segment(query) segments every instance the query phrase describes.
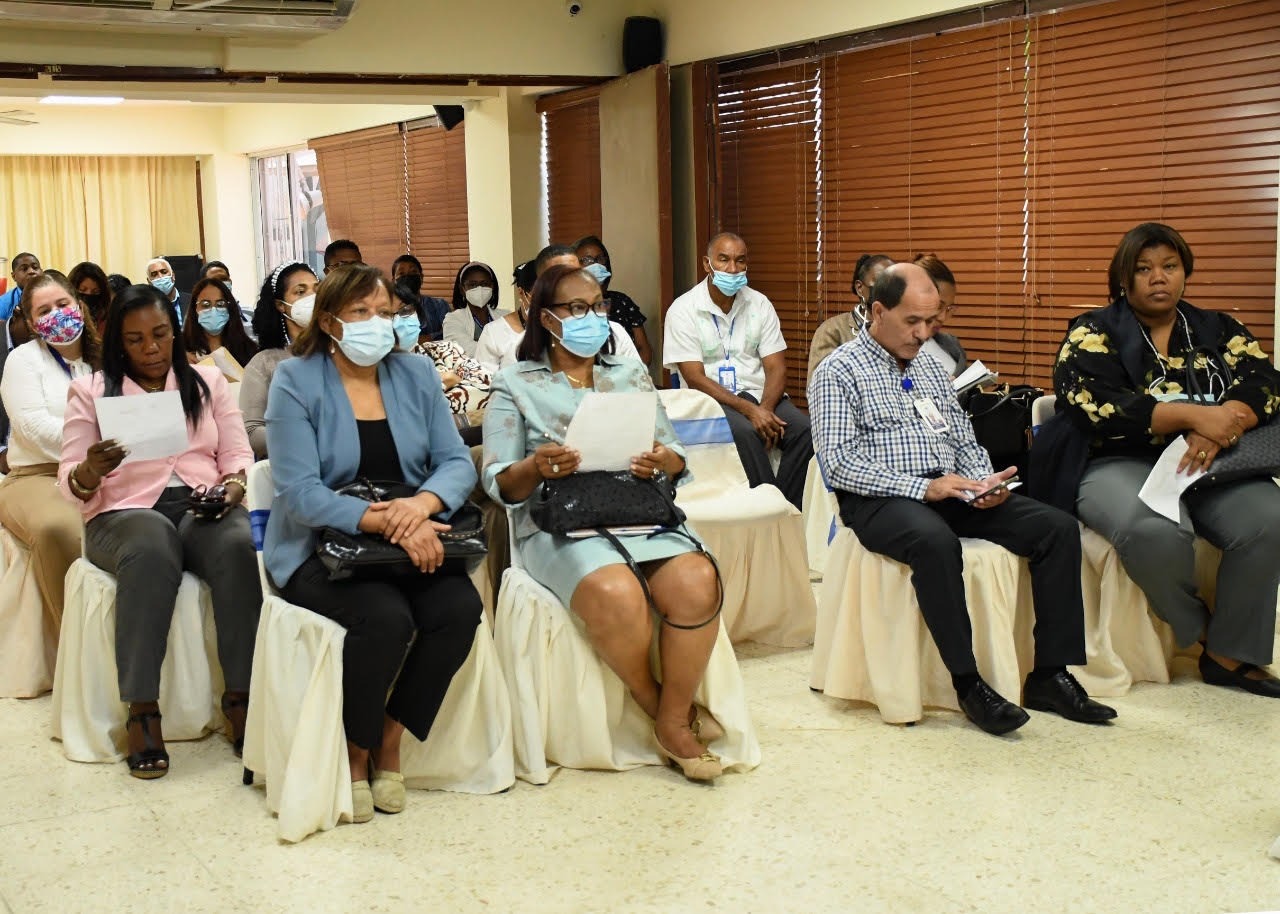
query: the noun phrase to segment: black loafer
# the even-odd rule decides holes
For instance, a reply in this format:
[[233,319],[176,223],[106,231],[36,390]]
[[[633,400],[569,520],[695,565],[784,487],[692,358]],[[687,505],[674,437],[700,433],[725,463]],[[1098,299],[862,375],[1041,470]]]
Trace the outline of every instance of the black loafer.
[[1247,676],[1249,672],[1261,668],[1249,663],[1242,663],[1234,670],[1228,670],[1209,656],[1207,652],[1202,652],[1199,661],[1199,668],[1205,683],[1226,687],[1236,687],[1256,695],[1273,698],[1280,698],[1280,680],[1274,678],[1260,679],[1252,679]]
[[967,695],[959,697],[959,702],[966,716],[984,731],[994,735],[1003,735],[1017,729],[1029,721],[1029,716],[1022,708],[1010,702],[997,693],[983,680],[979,677],[976,683],[969,691]]
[[1024,686],[1024,706],[1033,710],[1056,713],[1069,720],[1086,723],[1104,723],[1117,717],[1115,709],[1090,699],[1084,689],[1069,672],[1062,670],[1049,677],[1029,677]]

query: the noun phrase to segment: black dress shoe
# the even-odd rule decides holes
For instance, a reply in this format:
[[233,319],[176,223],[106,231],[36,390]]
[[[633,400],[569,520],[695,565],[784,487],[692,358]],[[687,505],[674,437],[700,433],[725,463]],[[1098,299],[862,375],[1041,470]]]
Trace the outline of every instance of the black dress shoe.
[[1024,705],[1033,710],[1056,713],[1069,720],[1086,723],[1103,723],[1113,719],[1118,715],[1114,709],[1090,699],[1084,689],[1069,672],[1062,670],[1049,677],[1028,677],[1024,687]]
[[1007,700],[997,693],[980,677],[967,695],[959,697],[959,702],[966,716],[974,723],[988,733],[995,735],[1003,735],[1019,728],[1029,720],[1029,715],[1020,707]]
[[1199,661],[1199,666],[1204,682],[1219,686],[1240,688],[1253,694],[1273,698],[1280,698],[1280,681],[1274,678],[1260,679],[1252,679],[1247,676],[1248,672],[1259,668],[1255,664],[1242,663],[1234,670],[1228,670],[1209,656],[1207,652],[1202,652]]

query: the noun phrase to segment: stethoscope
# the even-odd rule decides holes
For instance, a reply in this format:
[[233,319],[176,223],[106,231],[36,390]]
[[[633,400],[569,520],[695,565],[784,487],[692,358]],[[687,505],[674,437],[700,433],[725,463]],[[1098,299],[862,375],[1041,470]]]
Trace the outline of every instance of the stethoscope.
[[[1218,402],[1225,394],[1231,381],[1213,364],[1212,360],[1206,360],[1207,392],[1210,402]],[[1162,371],[1158,377],[1154,377],[1147,387],[1147,395],[1157,396],[1163,393],[1161,389],[1167,382],[1168,367],[1166,357],[1162,356],[1154,345],[1146,328],[1142,326],[1142,336],[1157,359],[1157,365]],[[1184,358],[1184,364],[1188,377],[1195,372],[1196,348],[1192,340],[1187,322],[1184,315],[1178,310],[1177,317],[1187,343],[1187,354]]]

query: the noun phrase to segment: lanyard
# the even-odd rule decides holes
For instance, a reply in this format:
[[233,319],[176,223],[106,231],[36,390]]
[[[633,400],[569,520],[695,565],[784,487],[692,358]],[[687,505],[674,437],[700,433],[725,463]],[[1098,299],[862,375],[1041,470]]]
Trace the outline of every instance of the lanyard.
[[46,347],[58,365],[69,378],[73,378],[71,367],[61,355],[51,345]]
[[732,340],[733,331],[736,320],[736,314],[729,322],[727,337],[722,331],[717,314],[712,314],[712,319],[723,348],[725,361],[727,364],[730,360],[730,347]]

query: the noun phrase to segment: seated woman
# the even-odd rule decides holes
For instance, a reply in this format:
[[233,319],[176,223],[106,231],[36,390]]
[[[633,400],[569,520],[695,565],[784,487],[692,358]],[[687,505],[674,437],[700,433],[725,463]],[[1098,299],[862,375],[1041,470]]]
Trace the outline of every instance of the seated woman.
[[241,368],[248,365],[259,350],[246,333],[240,308],[228,286],[220,280],[207,278],[197,282],[191,293],[187,318],[184,322],[183,336],[189,359],[194,364],[223,347]]
[[[400,741],[405,728],[425,742],[451,681],[470,651],[481,614],[481,599],[467,576],[437,572],[444,551],[437,532],[449,528],[431,519],[463,505],[477,478],[470,454],[458,435],[434,367],[418,356],[394,352],[393,299],[389,283],[376,268],[356,265],[333,269],[318,286],[314,319],[294,344],[296,358],[280,364],[269,395],[267,434],[277,495],[265,534],[264,560],[270,577],[287,600],[329,618],[347,629],[343,652],[343,714],[352,782],[354,822],[369,821],[375,808],[391,814],[403,810],[406,792],[400,772]],[[403,549],[421,574],[332,582],[315,552],[317,530],[324,527],[380,535]],[[406,483],[418,491],[414,496],[373,504],[333,491],[361,477]]]
[[[713,741],[720,726],[692,702],[717,638],[718,585],[713,566],[691,541],[675,533],[621,537],[647,579],[663,628],[659,642],[662,685],[652,675],[649,658],[654,624],[642,589],[623,558],[604,537],[573,539],[539,530],[529,512],[530,500],[544,480],[562,478],[576,471],[580,456],[563,444],[567,423],[587,391],[652,391],[652,382],[642,363],[610,355],[606,305],[601,287],[588,272],[565,266],[552,266],[541,275],[535,285],[519,362],[496,376],[485,419],[484,485],[492,498],[511,508],[518,550],[530,575],[582,618],[592,645],[654,722],[659,751],[693,779],[711,780],[723,773],[721,763],[697,738]],[[684,455],[660,402],[652,449],[633,458],[631,472],[644,478],[662,472],[677,480],[685,471]]]
[[862,254],[855,265],[851,287],[854,297],[854,305],[851,311],[834,315],[823,322],[815,332],[811,345],[808,364],[809,376],[813,374],[823,359],[842,344],[852,341],[867,320],[870,306],[870,292],[880,274],[894,261],[884,254]]
[[[1280,682],[1261,668],[1272,662],[1277,590],[1280,578],[1280,490],[1268,476],[1189,490],[1182,495],[1183,521],[1177,524],[1147,507],[1138,494],[1159,454],[1177,437],[1185,434],[1187,447],[1178,470],[1208,470],[1218,454],[1235,446],[1250,428],[1270,421],[1280,407],[1280,375],[1249,331],[1229,314],[1197,308],[1182,299],[1194,265],[1191,249],[1172,227],[1146,222],[1127,232],[1115,251],[1108,273],[1110,305],[1077,318],[1058,354],[1054,377],[1060,407],[1088,442],[1088,459],[1076,502],[1079,519],[1112,542],[1128,574],[1146,594],[1156,614],[1169,623],[1180,646],[1203,641],[1199,667],[1205,681],[1280,699]],[[1212,613],[1196,589],[1193,546],[1197,533],[1223,551]],[[1191,352],[1201,346],[1214,348],[1230,368],[1232,380]],[[1188,402],[1187,393],[1193,371],[1203,389],[1214,391],[1215,403]]]
[[956,283],[953,273],[935,253],[917,254],[913,262],[920,266],[930,275],[939,293],[941,308],[938,316],[933,322],[935,330],[933,337],[924,344],[923,351],[929,352],[939,361],[953,378],[963,371],[967,363],[966,353],[959,341],[954,335],[941,331],[955,309]]
[[485,326],[506,312],[498,311],[499,291],[496,274],[489,265],[478,262],[470,262],[461,268],[455,278],[452,296],[453,311],[443,319],[443,339],[457,343],[469,357],[474,355],[477,342]]
[[0,524],[29,549],[46,623],[45,629],[56,639],[63,611],[64,579],[72,563],[80,556],[84,525],[78,510],[58,492],[56,479],[61,450],[68,389],[75,378],[86,376],[101,367],[101,347],[92,322],[87,320],[71,285],[47,273],[34,277],[25,288],[21,311],[34,338],[9,353],[0,385],[0,396],[11,423],[8,455],[10,471],[0,483]]
[[610,256],[602,241],[594,234],[575,241],[574,248],[580,263],[602,286],[609,309],[609,320],[622,326],[634,344],[641,361],[647,365],[652,361],[652,351],[644,326],[647,319],[636,303],[624,293],[610,288],[612,262]]
[[[164,776],[169,768],[158,706],[160,678],[175,601],[184,569],[201,577],[211,588],[219,658],[227,688],[221,704],[231,726],[233,747],[239,755],[243,742],[252,657],[262,597],[247,511],[241,505],[245,492],[245,471],[253,459],[240,414],[220,370],[189,365],[173,306],[151,285],[136,285],[120,294],[113,305],[103,342],[103,370],[72,382],[66,409],[58,484],[76,500],[86,523],[85,555],[92,563],[117,577],[115,651],[121,698],[129,704],[127,760],[131,775],[146,779]],[[173,457],[137,460],[121,465],[128,451],[116,440],[100,440],[97,403],[104,397],[142,396],[161,391],[177,391],[186,417],[187,449]],[[225,491],[225,507],[215,519],[204,519],[187,512],[194,488]]]
[[475,358],[490,374],[494,374],[508,364],[514,364],[514,350],[523,336],[532,289],[536,278],[536,261],[530,260],[518,265],[513,272],[516,300],[516,308],[501,319],[492,321],[484,327],[476,345]]
[[69,283],[87,310],[87,319],[94,324],[97,338],[101,338],[110,304],[114,294],[107,275],[98,264],[85,261],[74,266],[68,275]]
[[267,458],[267,442],[265,416],[271,381],[278,364],[291,355],[289,348],[309,323],[314,306],[317,279],[310,266],[300,262],[288,262],[277,267],[263,284],[253,315],[254,329],[258,339],[259,351],[246,365],[240,391],[240,405],[249,439],[256,459]]

